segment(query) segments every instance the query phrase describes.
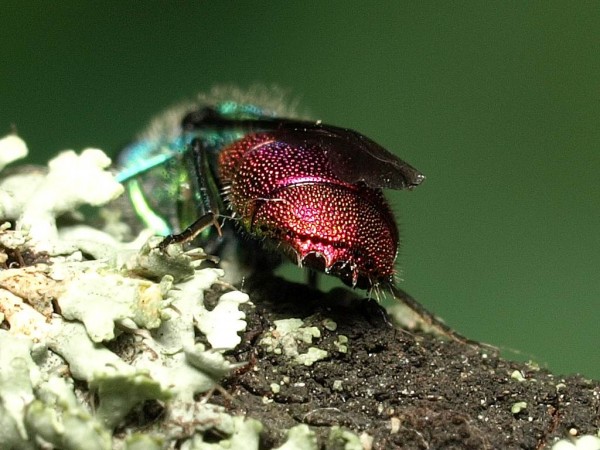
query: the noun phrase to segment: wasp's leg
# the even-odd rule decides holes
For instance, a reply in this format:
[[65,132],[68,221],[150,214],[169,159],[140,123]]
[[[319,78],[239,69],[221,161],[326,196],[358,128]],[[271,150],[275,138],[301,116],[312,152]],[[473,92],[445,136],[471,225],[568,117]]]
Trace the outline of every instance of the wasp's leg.
[[401,289],[393,285],[390,287],[394,297],[405,305],[415,313],[428,325],[432,327],[451,340],[477,348],[485,348],[496,351],[497,349],[491,345],[475,341],[464,336],[454,330],[428,311],[415,299],[410,295]]
[[192,240],[204,230],[210,226],[215,225],[220,231],[220,227],[216,220],[217,216],[213,213],[208,213],[197,220],[180,233],[166,236],[160,243],[158,247],[163,250],[169,245],[175,243],[184,243]]
[[180,233],[167,236],[159,245],[159,248],[164,250],[167,246],[173,243],[182,243],[189,242],[204,230],[211,226],[215,226],[219,235],[222,235],[221,227],[218,221],[220,210],[222,203],[215,178],[210,167],[207,150],[199,139],[194,139],[191,144],[191,148],[189,154],[191,161],[187,161],[192,165],[192,173],[197,175],[192,177],[198,197],[198,206],[199,218],[184,230]]
[[307,269],[306,280],[308,286],[313,289],[318,289],[319,277],[319,273],[311,269]]

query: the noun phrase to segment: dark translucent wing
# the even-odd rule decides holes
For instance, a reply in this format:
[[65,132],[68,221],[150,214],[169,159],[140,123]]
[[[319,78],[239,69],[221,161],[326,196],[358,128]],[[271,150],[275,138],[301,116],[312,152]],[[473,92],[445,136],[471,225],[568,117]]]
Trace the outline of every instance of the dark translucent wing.
[[186,150],[187,146],[191,139],[187,134],[183,133],[181,135],[169,140],[151,140],[145,139],[134,142],[122,150],[118,157],[118,171],[116,177],[119,182],[123,182],[154,168],[163,165],[169,161],[178,158]]
[[312,144],[320,146],[326,155],[334,172],[341,180],[352,183],[362,181],[371,187],[395,189],[410,189],[420,184],[426,178],[420,172],[379,145],[365,136],[353,130],[312,122],[281,118],[259,117],[255,119],[232,119],[225,117],[212,108],[205,108],[188,114],[183,121],[183,129],[188,130],[196,130],[204,128],[230,129],[244,129],[248,132],[272,131],[280,134],[281,139],[293,145],[307,145]]
[[322,125],[314,128],[297,131],[302,135],[301,139],[309,143],[315,143],[321,147],[329,160],[332,170],[341,180],[352,183],[361,181],[374,188],[398,189],[410,189],[420,184],[426,178],[417,170],[367,137],[352,130]]

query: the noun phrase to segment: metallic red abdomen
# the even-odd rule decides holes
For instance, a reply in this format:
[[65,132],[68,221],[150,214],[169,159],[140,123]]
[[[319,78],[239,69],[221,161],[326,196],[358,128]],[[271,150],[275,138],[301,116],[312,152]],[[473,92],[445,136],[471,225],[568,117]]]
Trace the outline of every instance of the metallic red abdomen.
[[317,145],[298,142],[288,143],[284,136],[274,132],[250,135],[222,151],[219,158],[221,182],[229,189],[228,200],[233,211],[246,231],[259,238],[266,238],[283,250],[300,265],[323,271],[341,278],[346,284],[362,288],[369,288],[379,283],[388,283],[392,281],[398,241],[397,225],[381,190],[368,187],[363,183],[348,183],[335,176],[324,150]]

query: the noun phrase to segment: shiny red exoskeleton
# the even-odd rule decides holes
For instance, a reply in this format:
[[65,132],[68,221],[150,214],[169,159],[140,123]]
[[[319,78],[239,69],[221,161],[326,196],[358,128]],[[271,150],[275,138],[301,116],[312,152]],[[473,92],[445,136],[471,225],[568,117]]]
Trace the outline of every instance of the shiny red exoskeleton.
[[[392,284],[398,241],[398,229],[393,215],[383,195],[382,188],[411,189],[425,180],[421,173],[365,136],[352,130],[315,122],[273,117],[231,118],[210,106],[189,113],[182,121],[182,131],[193,136],[187,156],[193,163],[201,213],[196,221],[181,233],[167,237],[160,246],[189,240],[210,225],[220,230],[219,216],[226,204],[249,236],[273,244],[299,265],[339,277],[347,285],[366,289]],[[216,146],[207,136],[219,136],[225,144]]]
[[312,268],[339,277],[347,284],[362,288],[369,288],[375,284],[392,282],[398,239],[397,226],[393,215],[380,189],[368,187],[364,182],[351,183],[343,180],[332,170],[331,163],[322,147],[316,142],[289,143],[286,132],[270,132],[250,135],[226,148],[219,155],[220,180],[229,189],[228,198],[231,207],[248,233],[258,238],[265,238],[275,243],[299,265]]

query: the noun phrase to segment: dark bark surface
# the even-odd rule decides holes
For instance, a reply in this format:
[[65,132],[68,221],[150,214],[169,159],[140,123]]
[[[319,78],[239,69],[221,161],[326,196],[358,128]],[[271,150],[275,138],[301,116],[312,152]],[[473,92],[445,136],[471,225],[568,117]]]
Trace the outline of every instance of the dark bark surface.
[[[575,432],[579,435],[596,433],[600,425],[600,382],[587,380],[579,376],[560,377],[528,365],[503,359],[490,349],[471,347],[416,331],[410,332],[392,327],[385,314],[374,301],[351,299],[346,290],[336,290],[326,295],[302,285],[275,279],[249,288],[255,307],[247,309],[248,325],[241,348],[234,357],[241,361],[251,361],[250,365],[231,376],[224,385],[233,399],[216,396],[210,401],[224,404],[230,412],[256,418],[264,424],[262,444],[265,449],[282,444],[287,429],[301,423],[308,424],[318,435],[320,448],[326,448],[330,427],[340,425],[360,435],[364,433],[372,437],[372,449],[540,449]],[[274,328],[273,320],[292,318],[302,318],[305,325],[319,328],[322,335],[311,344],[299,345],[301,353],[311,345],[327,351],[327,357],[307,367],[283,355],[269,351],[260,343],[261,337]],[[347,352],[340,351],[340,336],[347,336]],[[333,332],[324,325],[332,319],[338,326]],[[526,403],[519,413],[513,406],[521,401]],[[510,376],[519,370],[525,379]]]

